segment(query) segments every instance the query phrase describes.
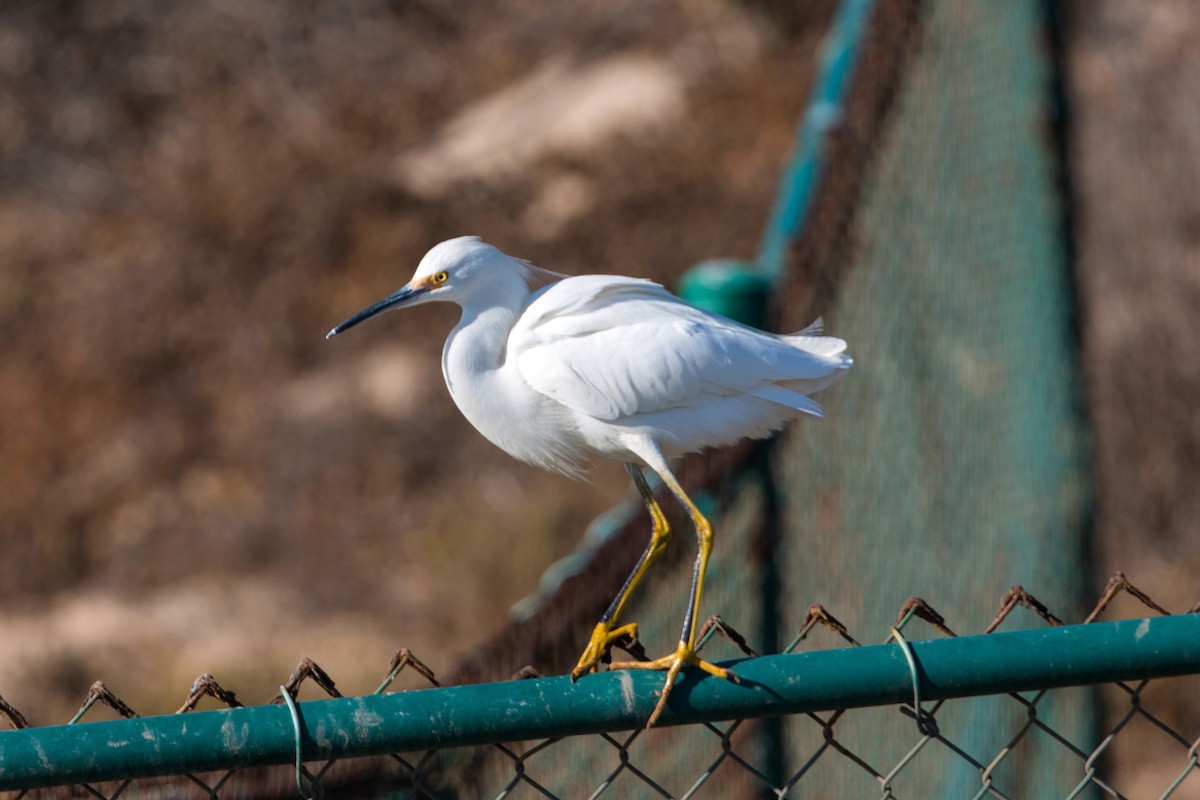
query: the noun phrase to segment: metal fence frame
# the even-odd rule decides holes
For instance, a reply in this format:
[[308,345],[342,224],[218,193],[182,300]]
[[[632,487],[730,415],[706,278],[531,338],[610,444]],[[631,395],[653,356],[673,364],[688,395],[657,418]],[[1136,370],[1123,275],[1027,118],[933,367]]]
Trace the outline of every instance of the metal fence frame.
[[[432,674],[406,651],[400,651],[385,682],[371,695],[295,703],[299,681],[306,677],[329,683],[318,667],[305,663],[275,704],[80,724],[73,724],[98,701],[129,715],[134,714],[98,684],[72,724],[0,732],[0,791],[70,784],[78,785],[278,764],[295,764],[301,793],[312,794],[318,783],[301,765],[371,755],[410,753],[476,745],[639,730],[655,706],[662,679],[656,673],[608,671],[572,682],[563,676],[387,693],[398,673],[414,667],[435,683]],[[945,630],[940,618],[919,600],[911,602],[887,643],[729,660],[741,684],[686,673],[672,695],[661,726],[708,724],[767,716],[899,705],[914,721],[919,747],[941,737],[929,708],[953,698],[1200,674],[1200,614],[1196,613],[912,641],[899,632],[915,613]],[[202,678],[182,711],[189,711],[204,693],[222,699],[220,688]],[[817,623],[838,626],[817,606],[793,646]],[[1175,787],[1197,766],[1197,743],[1192,743]],[[1093,757],[1079,789],[1095,781]],[[22,722],[1,699],[0,708],[14,725]],[[1028,703],[1030,726],[1037,721],[1037,702]],[[985,789],[990,768],[980,764]],[[1015,595],[1005,601],[1010,610],[1021,598]],[[1107,745],[1107,738],[1093,753],[1097,757]],[[1088,751],[1068,742],[1079,755]]]

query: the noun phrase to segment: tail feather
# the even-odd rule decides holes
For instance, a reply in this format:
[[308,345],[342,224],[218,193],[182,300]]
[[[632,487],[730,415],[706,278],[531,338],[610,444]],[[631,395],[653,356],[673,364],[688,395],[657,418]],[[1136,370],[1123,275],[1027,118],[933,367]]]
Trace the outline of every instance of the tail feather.
[[822,335],[824,328],[824,318],[819,316],[809,325],[800,331],[787,335],[790,336],[800,336],[817,337]]
[[753,396],[809,414],[816,417],[824,417],[823,408],[814,400],[798,392],[777,384],[772,384],[750,392]]
[[816,355],[827,357],[834,357],[843,354],[848,346],[845,340],[836,337],[818,336],[813,336],[802,334],[793,334],[784,337],[788,344]]

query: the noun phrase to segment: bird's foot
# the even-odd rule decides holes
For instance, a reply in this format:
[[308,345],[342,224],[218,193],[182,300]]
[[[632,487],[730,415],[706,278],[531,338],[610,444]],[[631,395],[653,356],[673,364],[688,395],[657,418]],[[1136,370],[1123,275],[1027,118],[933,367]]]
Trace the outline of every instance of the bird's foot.
[[607,622],[599,622],[594,629],[589,643],[580,657],[577,664],[571,672],[572,682],[585,674],[597,671],[600,664],[614,644],[625,644],[636,641],[638,630],[637,623],[628,623],[612,630]]
[[737,676],[730,670],[718,666],[702,659],[698,656],[693,645],[681,641],[678,648],[674,653],[652,661],[613,662],[610,666],[610,670],[634,669],[665,670],[668,674],[659,700],[646,725],[647,729],[653,727],[665,709],[671,691],[678,675],[684,666],[688,665],[696,667],[713,676],[739,683]]

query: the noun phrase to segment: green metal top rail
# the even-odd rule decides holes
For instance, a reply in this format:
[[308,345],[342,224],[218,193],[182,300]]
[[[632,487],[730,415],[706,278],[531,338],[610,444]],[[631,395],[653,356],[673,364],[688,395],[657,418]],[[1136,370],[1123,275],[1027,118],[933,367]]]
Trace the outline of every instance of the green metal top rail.
[[[654,707],[662,679],[659,673],[607,672],[572,682],[565,676],[356,697],[0,732],[0,790],[5,790],[295,762],[298,753],[304,761],[633,729],[642,725]],[[887,644],[729,661],[741,679],[740,685],[692,674],[683,675],[661,724],[673,725],[791,713],[905,703],[932,701],[968,696],[1200,673],[1200,614],[1184,615],[910,642],[900,639]]]

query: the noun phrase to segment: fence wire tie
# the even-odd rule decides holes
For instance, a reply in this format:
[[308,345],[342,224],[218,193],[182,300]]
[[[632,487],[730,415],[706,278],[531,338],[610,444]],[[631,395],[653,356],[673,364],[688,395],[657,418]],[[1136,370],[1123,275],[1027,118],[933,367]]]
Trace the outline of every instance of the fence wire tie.
[[[302,742],[302,731],[299,710],[295,700],[285,686],[280,685],[279,689],[288,710],[294,733],[295,747],[296,782],[300,796],[306,800],[320,800],[325,796],[322,784],[303,767]],[[308,784],[306,789],[305,778]]]
[[900,647],[908,665],[913,688],[913,714],[919,733],[924,736],[938,736],[938,730],[936,720],[932,715],[922,709],[919,688],[919,680],[916,656],[910,645],[896,627],[891,627],[891,636]]

